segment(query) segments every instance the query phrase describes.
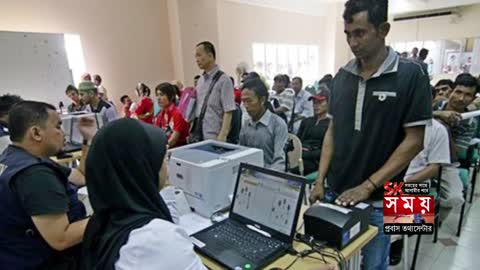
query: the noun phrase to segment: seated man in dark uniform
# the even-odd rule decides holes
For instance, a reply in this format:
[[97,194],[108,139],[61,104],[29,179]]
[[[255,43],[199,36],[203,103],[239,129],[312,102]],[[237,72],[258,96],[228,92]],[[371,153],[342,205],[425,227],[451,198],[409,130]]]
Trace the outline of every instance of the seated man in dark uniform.
[[82,241],[87,222],[84,205],[78,200],[77,187],[85,184],[84,173],[84,161],[87,155],[88,143],[94,136],[96,130],[94,119],[84,118],[80,121],[80,130],[86,142],[83,148],[83,156],[78,169],[71,169],[63,167],[48,158],[61,151],[64,145],[64,135],[61,125],[61,120],[54,106],[45,103],[32,101],[23,101],[14,105],[9,114],[9,126],[10,138],[12,142],[0,157],[0,225],[0,269],[70,269],[80,257],[78,245]]

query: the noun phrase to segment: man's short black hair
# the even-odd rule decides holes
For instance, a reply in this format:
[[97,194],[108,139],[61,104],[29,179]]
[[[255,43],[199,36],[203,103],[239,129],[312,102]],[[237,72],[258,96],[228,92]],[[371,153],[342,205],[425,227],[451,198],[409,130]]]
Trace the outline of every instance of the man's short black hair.
[[419,53],[418,57],[421,59],[425,60],[427,58],[429,51],[428,49],[424,48],[422,48]]
[[2,117],[6,116],[14,105],[24,100],[19,96],[17,95],[6,94],[1,96],[0,97],[0,117]]
[[269,93],[267,88],[261,79],[257,78],[250,78],[246,80],[242,86],[242,90],[247,89],[251,90],[259,97],[265,97],[266,102],[268,102],[268,99]]
[[448,79],[443,79],[439,81],[438,81],[435,86],[436,87],[442,86],[443,85],[447,85],[453,90],[455,86],[454,82],[452,80]]
[[290,77],[286,74],[282,75],[284,76],[286,84],[286,88],[287,87],[289,86],[291,82]]
[[73,85],[68,85],[65,91],[65,94],[69,95],[67,94],[71,91],[72,91],[76,93],[77,94],[79,94],[79,92],[77,88]]
[[388,22],[388,0],[350,0],[345,3],[345,10],[343,15],[344,20],[348,23],[353,23],[353,17],[357,14],[361,12],[368,11],[368,21],[376,27],[378,27],[383,23]]
[[39,125],[44,126],[49,117],[48,110],[57,110],[54,106],[43,102],[31,101],[22,101],[13,106],[9,113],[9,129],[10,137],[11,141],[16,142],[21,142],[25,136],[28,129],[34,125]]
[[469,73],[463,73],[459,75],[458,75],[455,81],[455,86],[474,87],[475,91],[474,95],[475,94],[478,92],[479,86],[478,80],[472,75]]
[[327,74],[321,79],[320,79],[318,83],[321,84],[325,84],[331,92],[333,89],[332,90],[333,86],[333,75],[329,74]]
[[251,79],[261,79],[260,75],[256,72],[252,72],[248,73],[248,74],[245,80],[245,81]]
[[298,77],[294,77],[292,80],[292,82],[295,80],[299,80],[302,85],[303,85],[303,79],[301,77],[297,76]]
[[274,77],[274,82],[276,81],[284,83],[285,87],[288,87],[289,83],[289,78],[288,78],[283,74],[279,74]]
[[124,104],[125,104],[125,99],[129,98],[129,96],[127,95],[123,95],[120,99],[121,103]]
[[319,83],[327,83],[333,80],[333,75],[331,74],[327,74],[323,76],[319,81]]
[[198,43],[197,46],[198,47],[203,45],[205,52],[210,53],[212,54],[214,59],[216,59],[216,53],[214,45],[210,42],[208,41],[205,41]]

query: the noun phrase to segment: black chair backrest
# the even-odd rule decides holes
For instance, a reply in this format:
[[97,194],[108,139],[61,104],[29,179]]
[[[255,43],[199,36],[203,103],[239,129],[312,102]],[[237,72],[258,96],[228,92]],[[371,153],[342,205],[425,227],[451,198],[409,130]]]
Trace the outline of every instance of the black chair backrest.
[[239,140],[240,130],[241,132],[242,120],[242,111],[239,105],[236,105],[236,108],[234,112],[233,110],[231,126],[229,133],[227,137],[227,142],[233,144],[238,144]]

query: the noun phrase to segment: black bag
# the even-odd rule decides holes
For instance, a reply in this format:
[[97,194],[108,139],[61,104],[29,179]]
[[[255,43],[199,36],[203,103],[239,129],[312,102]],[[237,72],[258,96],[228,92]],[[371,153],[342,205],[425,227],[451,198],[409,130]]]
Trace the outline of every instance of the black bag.
[[278,100],[279,99],[273,98],[270,103],[272,107],[272,113],[276,114],[277,115],[284,120],[287,125],[288,125],[288,120],[286,114],[282,112],[283,113],[278,113],[274,111],[276,109],[280,107],[280,104]]
[[200,115],[193,120],[192,125],[190,130],[189,143],[195,143],[203,141],[204,138],[203,133],[203,120],[205,116],[208,104],[208,101],[214,87],[219,78],[224,74],[222,71],[218,71],[213,78],[203,102]]
[[241,130],[242,124],[242,111],[240,107],[241,106],[236,105],[236,109],[233,111],[232,116],[231,127],[229,133],[227,137],[227,143],[234,144],[238,144],[239,140],[239,135]]
[[296,106],[296,102],[294,98],[294,100],[293,107],[291,116],[290,120],[287,125],[288,131],[290,133],[295,133],[293,132],[294,130],[295,119],[296,115],[295,112]]

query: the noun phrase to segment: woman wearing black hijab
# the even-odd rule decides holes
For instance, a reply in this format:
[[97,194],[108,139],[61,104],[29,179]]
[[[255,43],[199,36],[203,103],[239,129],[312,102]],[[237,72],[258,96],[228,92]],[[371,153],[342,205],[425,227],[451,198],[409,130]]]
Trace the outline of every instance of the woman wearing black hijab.
[[206,269],[193,251],[193,246],[185,231],[173,223],[170,213],[158,191],[164,186],[167,173],[165,159],[167,140],[162,130],[133,119],[121,119],[110,123],[99,131],[93,141],[86,165],[86,175],[89,197],[94,213],[88,224],[83,243],[84,247],[84,269],[93,270],[100,269]]

